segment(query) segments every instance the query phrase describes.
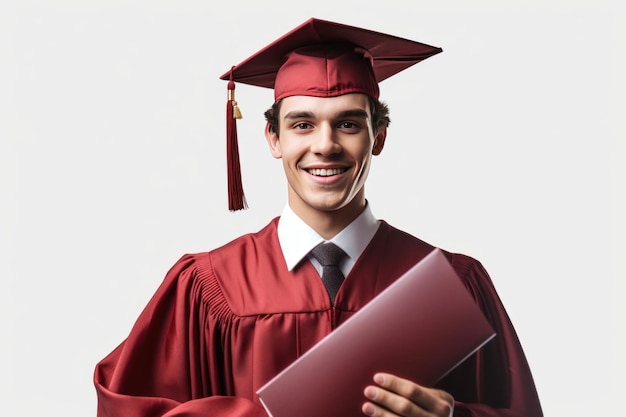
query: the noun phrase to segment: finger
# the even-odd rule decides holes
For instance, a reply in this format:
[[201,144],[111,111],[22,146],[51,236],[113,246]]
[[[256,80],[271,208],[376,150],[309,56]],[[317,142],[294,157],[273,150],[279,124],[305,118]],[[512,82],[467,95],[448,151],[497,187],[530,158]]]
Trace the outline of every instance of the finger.
[[362,404],[362,412],[367,415],[373,417],[401,416],[412,417],[428,417],[427,412],[408,399],[400,396],[392,392],[376,386],[368,386],[364,391],[365,397],[371,401]]
[[379,373],[374,376],[374,382],[386,391],[396,394],[395,396],[379,394],[382,398],[386,398],[390,403],[393,410],[398,410],[411,411],[410,405],[405,404],[404,399],[417,406],[417,408],[434,414],[438,416],[449,416],[453,408],[454,400],[452,396],[447,392],[422,386],[411,381],[389,374]]
[[408,399],[414,403],[423,406],[421,407],[428,406],[432,401],[429,396],[424,387],[406,379],[389,374],[381,373],[376,373],[373,379],[375,383],[386,390],[396,394],[401,397]]

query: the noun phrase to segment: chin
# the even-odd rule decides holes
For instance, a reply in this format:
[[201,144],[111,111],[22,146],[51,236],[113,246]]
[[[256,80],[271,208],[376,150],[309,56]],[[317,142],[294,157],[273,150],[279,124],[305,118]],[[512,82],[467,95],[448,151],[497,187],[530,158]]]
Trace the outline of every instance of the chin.
[[313,202],[309,206],[319,211],[330,212],[341,210],[344,209],[350,205],[350,200],[337,200],[333,201]]

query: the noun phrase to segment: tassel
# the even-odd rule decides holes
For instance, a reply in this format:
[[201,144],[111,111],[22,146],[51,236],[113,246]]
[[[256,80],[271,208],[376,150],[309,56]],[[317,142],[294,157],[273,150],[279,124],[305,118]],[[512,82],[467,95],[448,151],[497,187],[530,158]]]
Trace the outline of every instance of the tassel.
[[227,134],[227,159],[228,181],[228,188],[229,210],[234,211],[245,209],[248,207],[244,196],[240,164],[238,144],[236,120],[242,118],[240,110],[235,99],[234,91],[235,84],[231,77],[228,84],[228,98],[226,110]]
[[242,116],[243,117],[239,108],[237,102],[234,97],[234,85],[233,83],[233,88],[231,91],[229,88],[229,98],[232,104],[233,110],[233,118],[236,119],[242,119]]

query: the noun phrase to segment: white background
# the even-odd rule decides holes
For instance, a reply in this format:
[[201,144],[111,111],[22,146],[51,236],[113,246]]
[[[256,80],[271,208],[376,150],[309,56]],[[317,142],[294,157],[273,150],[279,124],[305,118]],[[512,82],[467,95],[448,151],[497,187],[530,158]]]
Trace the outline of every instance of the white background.
[[435,245],[479,258],[490,272],[520,336],[547,416],[618,415],[623,397],[624,297],[624,156],[624,16],[613,1],[339,1],[207,1],[2,1],[0,8],[0,342],[0,414],[8,416],[95,416],[95,392],[91,381],[94,365],[122,340],[169,268],[183,253],[209,250],[245,232],[258,230],[283,209],[286,191],[279,162],[269,156],[262,134],[263,112],[272,102],[272,91],[239,85],[236,94],[244,115],[239,132],[245,191],[251,208],[241,213],[228,213],[226,201],[224,112],[227,85],[217,77],[254,52],[312,16],[386,32],[443,47],[444,52],[381,84],[382,97],[391,107],[392,123],[384,152],[374,160],[367,195],[377,216]]

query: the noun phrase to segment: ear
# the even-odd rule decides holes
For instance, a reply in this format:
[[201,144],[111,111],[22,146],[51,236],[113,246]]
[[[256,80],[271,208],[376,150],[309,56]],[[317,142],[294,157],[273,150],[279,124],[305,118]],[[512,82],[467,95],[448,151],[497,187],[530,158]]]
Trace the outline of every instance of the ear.
[[278,134],[271,129],[269,123],[266,123],[264,133],[267,141],[270,148],[271,153],[274,158],[279,159],[283,156],[280,148],[280,143]]
[[375,138],[374,143],[372,150],[372,154],[374,155],[378,155],[382,152],[385,142],[387,132],[387,128],[382,128],[378,130],[378,131]]

